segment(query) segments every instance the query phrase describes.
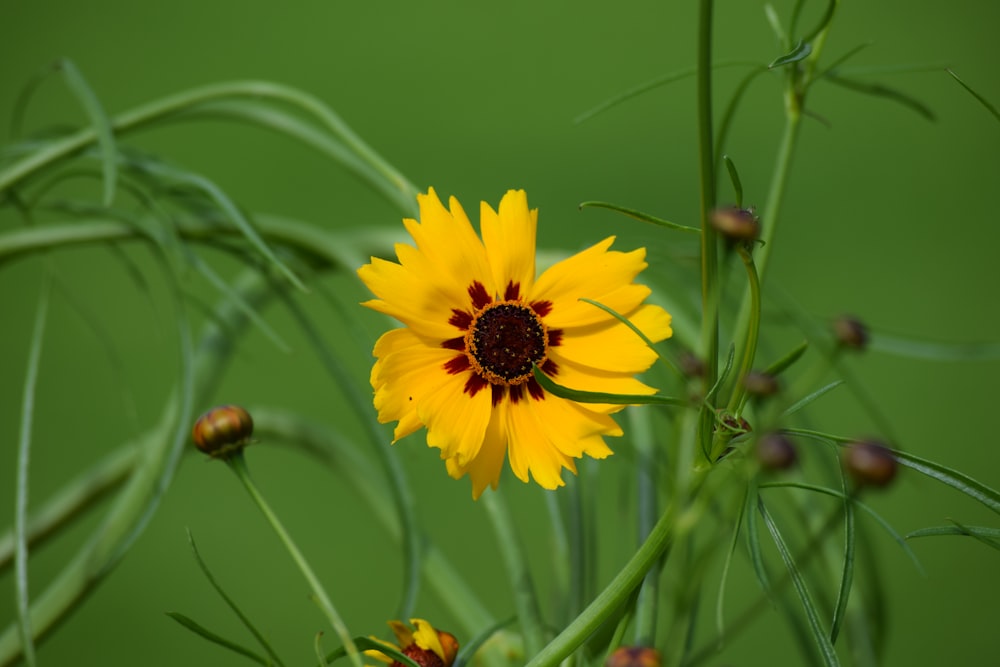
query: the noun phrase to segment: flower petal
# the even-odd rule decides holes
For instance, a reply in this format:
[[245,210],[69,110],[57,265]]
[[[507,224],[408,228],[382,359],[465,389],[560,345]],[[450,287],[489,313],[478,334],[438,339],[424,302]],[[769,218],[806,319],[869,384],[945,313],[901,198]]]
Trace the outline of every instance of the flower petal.
[[551,313],[545,317],[546,324],[553,327],[582,326],[603,321],[608,317],[607,312],[579,300],[585,298],[597,301],[620,313],[632,312],[651,292],[646,286],[632,284],[633,278],[648,265],[644,260],[646,250],[642,248],[626,253],[608,250],[614,240],[612,236],[591,247],[553,265],[538,278],[530,295],[530,301],[549,301],[552,305]]
[[427,428],[427,445],[440,449],[442,459],[456,458],[459,465],[465,465],[477,455],[482,445],[491,413],[491,392],[487,390],[478,391],[474,396],[464,391],[469,372],[450,375],[446,373],[427,372],[434,369],[425,369],[425,374],[432,377],[437,384],[436,389],[417,401],[416,412]]
[[[596,368],[630,374],[646,371],[657,358],[657,354],[631,329],[615,318],[609,316],[607,322],[581,327],[573,327],[564,329],[559,348],[560,355],[567,359]],[[670,326],[671,316],[659,306],[647,304],[641,306],[628,316],[629,321],[655,343],[668,337],[673,333]]]
[[416,629],[413,633],[413,639],[417,646],[423,649],[432,651],[434,653],[444,661],[445,659],[445,652],[440,640],[437,630],[425,619],[414,618],[409,620]]
[[509,190],[502,199],[497,213],[485,202],[481,203],[480,224],[483,240],[497,289],[504,291],[509,283],[518,284],[522,297],[530,292],[535,276],[535,254],[537,219],[537,209],[529,211],[526,193],[522,190]]
[[[572,361],[562,356],[559,349],[550,350],[548,357],[557,364],[558,372],[552,377],[559,384],[576,390],[602,392],[621,394],[635,394],[646,395],[656,393],[655,389],[641,382],[630,374],[605,370]],[[606,415],[623,409],[625,405],[586,403],[586,408]]]
[[379,298],[361,304],[390,316],[429,338],[445,339],[456,334],[454,328],[448,324],[451,306],[465,306],[464,301],[453,305],[441,298],[435,289],[429,288],[424,275],[415,273],[402,265],[378,258],[372,258],[370,263],[358,269],[358,275],[370,290]]
[[551,490],[564,485],[561,475],[562,468],[567,468],[576,473],[575,461],[564,454],[548,439],[546,431],[532,407],[533,399],[528,399],[509,404],[508,419],[510,465],[515,475],[523,481],[527,483],[529,471],[534,481],[544,488]]
[[446,461],[448,471],[451,477],[457,479],[469,473],[472,483],[473,500],[478,499],[487,486],[497,489],[508,447],[507,420],[507,401],[501,401],[493,410],[485,435],[483,444],[476,456],[463,465],[459,465],[457,456]]

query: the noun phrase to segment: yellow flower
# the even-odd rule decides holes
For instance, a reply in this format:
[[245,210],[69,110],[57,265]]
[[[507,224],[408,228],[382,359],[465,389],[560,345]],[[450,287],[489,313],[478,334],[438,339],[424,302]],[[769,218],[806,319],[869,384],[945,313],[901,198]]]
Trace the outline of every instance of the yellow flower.
[[[451,667],[458,652],[458,642],[451,633],[437,630],[426,620],[414,618],[410,621],[416,629],[412,630],[405,624],[400,621],[389,621],[388,624],[395,634],[398,646],[379,640],[375,640],[398,650],[422,667]],[[402,667],[401,663],[390,658],[375,649],[364,651],[367,656],[377,659],[393,667]]]
[[416,245],[396,244],[398,263],[374,258],[358,274],[377,298],[363,304],[397,319],[406,327],[388,331],[376,342],[371,380],[380,422],[397,421],[393,442],[426,426],[428,446],[438,448],[452,478],[471,475],[474,499],[489,485],[496,488],[506,455],[516,476],[527,483],[529,475],[547,490],[562,486],[562,468],[576,472],[574,459],[587,455],[599,459],[612,454],[602,437],[623,434],[609,414],[621,409],[620,405],[581,404],[546,393],[532,375],[533,364],[561,384],[573,389],[647,395],[655,391],[632,377],[652,365],[656,355],[629,328],[603,310],[580,300],[588,297],[624,315],[654,342],[671,336],[670,315],[660,307],[643,303],[651,290],[632,281],[646,265],[644,248],[625,253],[610,250],[614,236],[558,263],[535,278],[536,210],[529,210],[525,191],[507,191],[496,212],[484,201],[480,211],[481,241],[458,201],[452,197],[446,210],[433,190],[418,196],[421,220],[403,220]]

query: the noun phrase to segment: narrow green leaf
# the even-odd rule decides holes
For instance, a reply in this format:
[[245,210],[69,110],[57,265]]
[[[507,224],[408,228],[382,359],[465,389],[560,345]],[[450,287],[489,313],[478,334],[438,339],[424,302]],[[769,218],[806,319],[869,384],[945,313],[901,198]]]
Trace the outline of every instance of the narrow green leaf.
[[314,652],[317,658],[319,667],[329,667],[329,663],[324,653],[322,646],[322,638],[324,633],[321,631],[315,634],[314,639]]
[[202,572],[212,587],[239,619],[244,626],[252,635],[277,666],[283,667],[284,663],[276,654],[270,644],[238,606],[235,602],[223,589],[210,570],[199,552],[191,531],[187,528],[187,535],[190,547]]
[[906,539],[934,536],[954,535],[972,537],[996,549],[1000,549],[1000,529],[977,526],[967,526],[953,521],[954,525],[948,526],[930,527],[914,531],[906,535]]
[[[421,667],[421,666],[387,642],[384,643],[368,637],[359,636],[352,639],[359,651],[375,650],[400,663],[409,667]],[[342,647],[327,654],[325,657],[328,663],[333,662],[347,655],[346,650]]]
[[765,373],[774,376],[778,376],[795,363],[805,353],[809,346],[808,340],[805,340],[783,357],[770,365],[765,369]]
[[266,667],[270,665],[266,658],[255,653],[251,650],[237,643],[227,639],[209,630],[200,624],[183,614],[176,612],[167,612],[166,615],[174,620],[184,627],[208,641],[245,657],[257,663]]
[[788,38],[781,24],[780,18],[774,6],[770,3],[766,3],[764,6],[764,11],[766,19],[771,27],[779,44],[785,44]]
[[811,44],[804,42],[800,40],[790,52],[777,58],[768,64],[768,69],[772,69],[796,63],[801,61],[808,57],[812,51]]
[[705,400],[710,401],[716,394],[731,372],[735,361],[735,344],[730,344],[726,362],[720,372],[716,382],[706,394]]
[[665,405],[681,407],[690,407],[689,403],[685,400],[655,394],[651,395],[621,394],[575,390],[558,384],[551,380],[539,367],[533,366],[533,375],[543,389],[556,396],[582,403],[594,403],[624,405],[641,405],[646,404]]
[[949,75],[979,101],[999,122],[1000,120],[1000,111],[998,111],[996,107],[962,80],[954,71],[949,68],[945,69]]
[[854,505],[848,491],[846,476],[841,468],[841,475],[844,511],[844,519],[845,539],[842,574],[836,603],[831,623],[830,638],[831,644],[835,644],[839,635],[846,613],[853,582],[856,540],[855,525]]
[[829,73],[837,70],[838,67],[864,49],[872,46],[873,42],[865,42],[848,50],[847,52],[837,58],[831,63],[814,76],[815,79],[823,78]]
[[782,412],[780,416],[785,417],[791,416],[822,396],[843,384],[844,380],[836,380],[804,397]]
[[783,561],[791,577],[793,585],[797,592],[805,612],[813,640],[825,665],[832,667],[840,666],[839,659],[828,635],[822,625],[819,614],[802,574],[798,569],[793,556],[789,550],[776,524],[767,509],[762,500],[758,498],[758,509],[769,531]]
[[823,79],[840,86],[860,93],[893,101],[917,113],[929,121],[936,121],[936,116],[930,108],[918,99],[890,87],[881,84],[865,82],[841,76],[830,72]]
[[50,283],[47,264],[43,270],[39,301],[33,328],[22,398],[22,405],[18,445],[14,531],[15,547],[14,559],[17,620],[25,663],[31,667],[37,665],[30,611],[28,568],[28,531],[29,473],[36,388],[49,306]]
[[723,155],[723,160],[727,168],[731,183],[733,187],[735,196],[735,204],[737,208],[742,208],[743,204],[743,187],[735,164],[728,155]]
[[891,450],[893,455],[899,463],[950,486],[981,503],[995,512],[1000,513],[1000,494],[994,489],[960,472],[939,464],[900,450]]
[[923,340],[889,335],[875,332],[871,337],[869,349],[906,358],[945,362],[966,361],[970,362],[981,361],[1000,361],[1000,342],[981,342],[959,343]]
[[57,67],[64,75],[68,86],[80,101],[95,131],[97,143],[101,156],[104,184],[102,201],[105,207],[110,207],[114,201],[116,188],[118,153],[111,122],[95,93],[74,63],[65,57],[57,63]]
[[618,212],[638,220],[651,223],[660,226],[680,231],[697,234],[701,233],[701,229],[668,221],[637,210],[606,202],[598,201],[586,201],[579,204],[578,209],[591,208],[602,208]]
[[486,628],[468,642],[462,644],[453,664],[452,667],[464,667],[472,660],[479,649],[498,632],[511,626],[516,622],[517,616],[512,616],[497,622]]
[[825,12],[816,26],[802,38],[805,43],[812,43],[815,38],[824,30],[825,30],[832,20],[835,14],[839,0],[828,0]]
[[750,482],[747,491],[743,512],[746,524],[746,534],[748,550],[755,574],[761,587],[765,592],[770,593],[771,589],[770,579],[764,561],[760,543],[759,530],[757,520],[757,513],[755,509],[760,500],[758,482],[755,476]]
[[693,76],[696,72],[696,68],[686,68],[686,69],[666,74],[637,85],[615,96],[580,114],[574,119],[574,123],[578,124],[586,121],[626,101],[642,94],[673,82]]
[[842,499],[849,499],[854,506],[862,510],[874,519],[891,537],[910,558],[918,570],[923,573],[923,568],[916,555],[909,546],[904,538],[880,515],[868,505],[859,500],[854,496],[831,488],[799,482],[769,482],[760,485],[760,488],[795,488],[823,494]]
[[740,507],[739,513],[734,524],[732,538],[724,562],[720,577],[719,588],[716,599],[715,619],[717,632],[720,639],[720,649],[723,636],[725,638],[724,603],[725,591],[733,555],[737,547],[748,504],[750,489],[749,483],[744,500]]

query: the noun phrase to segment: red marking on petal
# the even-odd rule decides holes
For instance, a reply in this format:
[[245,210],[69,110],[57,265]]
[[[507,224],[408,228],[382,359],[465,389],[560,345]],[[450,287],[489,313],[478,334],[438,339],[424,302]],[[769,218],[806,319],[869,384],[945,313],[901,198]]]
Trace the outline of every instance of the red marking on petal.
[[518,385],[511,385],[509,388],[509,397],[512,404],[517,402],[523,397],[524,393],[524,387],[523,383]]
[[463,336],[458,337],[446,340],[441,343],[441,347],[447,349],[459,351],[465,351],[465,340]]
[[529,394],[536,400],[542,400],[545,398],[545,394],[544,390],[534,377],[531,377],[526,384]]
[[550,347],[560,346],[563,336],[563,329],[549,329],[547,333],[547,342]]
[[488,293],[484,285],[478,281],[474,281],[468,288],[468,292],[472,300],[472,302],[476,310],[480,310],[493,301],[492,297]]
[[488,385],[488,381],[481,377],[481,376],[473,372],[469,377],[464,387],[463,391],[471,396],[474,396]]
[[546,361],[542,364],[541,368],[544,373],[548,376],[553,377],[557,375],[559,371],[558,366],[555,362],[550,359],[546,359]]
[[495,407],[501,402],[505,394],[505,385],[497,384],[492,386],[492,406]]
[[472,315],[464,311],[457,309],[452,309],[452,315],[449,319],[449,323],[461,330],[464,331],[468,330],[472,323],[473,319]]
[[504,295],[504,300],[519,300],[520,298],[519,283],[511,281],[507,284]]
[[538,316],[543,317],[549,314],[552,310],[552,302],[547,300],[542,300],[533,302],[530,305],[531,308]]
[[444,364],[445,370],[450,374],[457,374],[471,368],[471,364],[467,355],[463,354],[454,357]]

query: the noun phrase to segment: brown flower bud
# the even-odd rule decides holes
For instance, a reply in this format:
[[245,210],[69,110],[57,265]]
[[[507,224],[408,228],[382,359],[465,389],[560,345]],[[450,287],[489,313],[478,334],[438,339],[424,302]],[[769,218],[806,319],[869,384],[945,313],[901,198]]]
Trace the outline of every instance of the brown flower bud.
[[777,393],[780,387],[779,383],[776,377],[768,373],[761,371],[749,371],[743,380],[743,384],[748,393],[753,396],[762,397],[767,397]]
[[797,451],[791,440],[781,433],[771,432],[763,435],[757,440],[755,448],[756,458],[763,468],[770,470],[785,470],[794,466],[797,461]]
[[678,364],[681,371],[687,378],[698,378],[704,376],[705,370],[705,364],[703,360],[690,351],[684,351],[680,356],[678,360]]
[[874,441],[860,441],[849,444],[843,451],[842,455],[845,467],[849,473],[859,485],[879,487],[884,487],[890,484],[898,471],[898,463],[890,450],[881,443]]
[[617,649],[610,655],[605,663],[605,667],[660,667],[662,662],[660,652],[654,648],[637,646],[631,646],[629,647],[621,647]]
[[712,226],[729,241],[752,241],[757,239],[760,233],[759,218],[754,213],[752,209],[745,209],[734,206],[716,208],[712,213],[710,219]]
[[867,327],[862,321],[855,317],[848,315],[843,315],[834,320],[833,325],[833,330],[838,344],[843,347],[858,350],[862,350],[867,347],[869,340],[869,332]]
[[197,449],[213,457],[225,457],[245,447],[250,441],[253,431],[253,421],[249,413],[242,407],[235,405],[227,405],[214,408],[203,414],[196,422],[192,430],[192,436]]

